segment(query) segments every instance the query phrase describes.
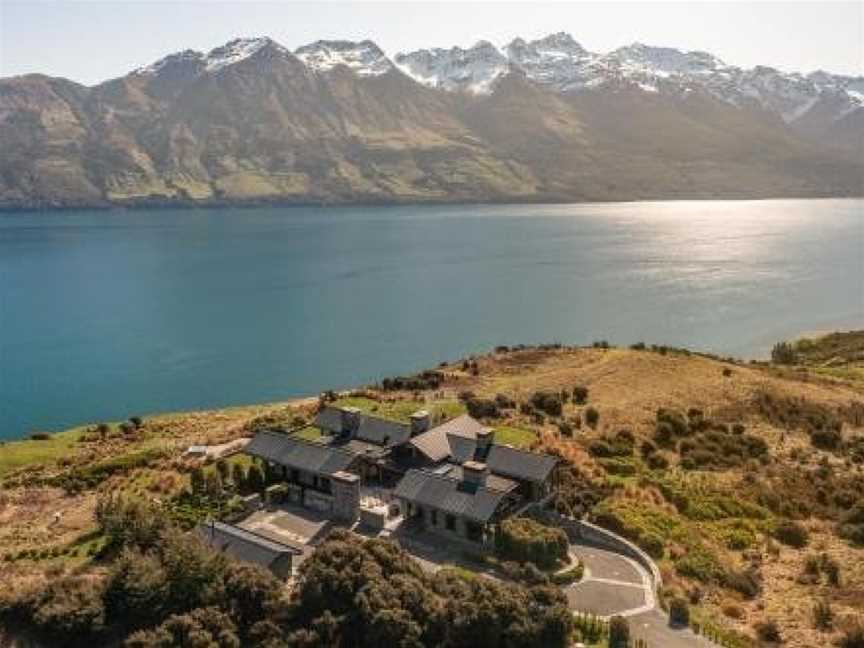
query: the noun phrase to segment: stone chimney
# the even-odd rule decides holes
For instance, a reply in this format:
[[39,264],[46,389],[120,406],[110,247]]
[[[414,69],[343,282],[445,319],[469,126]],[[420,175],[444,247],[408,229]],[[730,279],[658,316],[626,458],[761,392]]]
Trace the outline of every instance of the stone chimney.
[[341,430],[342,436],[349,437],[353,437],[359,428],[361,409],[354,407],[340,407],[341,421]]
[[410,415],[411,435],[412,437],[427,431],[430,427],[430,422],[431,418],[429,412],[425,410],[419,410]]
[[474,484],[480,486],[484,486],[489,473],[489,469],[485,463],[474,461],[467,461],[462,464],[463,474],[463,481],[470,484]]
[[494,441],[494,430],[491,428],[485,428],[478,432],[476,438],[477,444],[475,453],[477,458],[481,461],[485,459],[489,452]]
[[344,523],[351,524],[359,518],[360,510],[360,477],[355,474],[342,471],[338,471],[330,475],[333,498],[333,514],[334,518]]

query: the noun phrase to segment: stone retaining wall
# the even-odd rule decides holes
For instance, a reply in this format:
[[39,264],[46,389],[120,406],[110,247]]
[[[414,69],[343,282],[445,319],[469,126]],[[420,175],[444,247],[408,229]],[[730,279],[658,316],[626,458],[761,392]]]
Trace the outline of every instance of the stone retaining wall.
[[564,529],[572,540],[580,541],[606,548],[631,558],[647,570],[651,578],[655,591],[662,587],[662,576],[652,558],[645,552],[633,543],[617,534],[584,520],[577,520],[565,517],[551,511],[539,509],[531,513],[547,523]]

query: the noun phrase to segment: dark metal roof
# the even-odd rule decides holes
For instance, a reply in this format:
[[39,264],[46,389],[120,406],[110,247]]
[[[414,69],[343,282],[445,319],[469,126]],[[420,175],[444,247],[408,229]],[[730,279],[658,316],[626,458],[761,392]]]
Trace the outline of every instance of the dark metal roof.
[[[510,479],[490,472],[486,477],[485,487],[490,489],[507,493],[515,489],[518,485],[518,483]],[[436,474],[461,482],[464,478],[464,470],[462,466],[455,464],[445,464],[432,470]]]
[[[410,443],[433,462],[441,461],[452,455],[452,444],[449,438],[455,436],[467,440],[476,439],[477,433],[487,428],[470,416],[466,414],[457,417],[411,439]],[[463,442],[458,449],[460,458],[468,452],[468,444]],[[471,445],[470,455],[474,453],[473,445]]]
[[[355,414],[357,422],[357,429],[352,432],[354,437],[379,445],[401,445],[410,439],[411,431],[410,424],[384,418],[361,412]],[[337,435],[343,433],[342,424],[343,418],[341,409],[333,406],[328,406],[321,409],[316,416],[315,421],[316,426]]]
[[278,542],[242,528],[219,522],[206,522],[199,524],[196,530],[197,535],[207,544],[218,551],[226,553],[236,559],[269,567],[281,558],[302,553],[301,549]]
[[408,471],[393,491],[394,496],[421,506],[426,506],[481,522],[487,522],[493,515],[507,493],[483,487],[473,486],[423,470],[413,469]]
[[411,435],[409,424],[376,417],[366,414],[360,414],[359,426],[355,434],[357,438],[381,445],[393,446],[402,444],[409,440]]
[[319,428],[337,434],[342,432],[342,414],[340,410],[334,407],[324,407],[317,413],[314,421],[314,425]]
[[258,433],[246,446],[243,452],[288,467],[306,470],[315,473],[326,475],[347,469],[356,460],[357,455],[341,449],[275,432],[264,431]]
[[534,453],[505,445],[493,444],[484,460],[493,473],[528,481],[542,481],[546,479],[558,462],[557,458],[551,455]]

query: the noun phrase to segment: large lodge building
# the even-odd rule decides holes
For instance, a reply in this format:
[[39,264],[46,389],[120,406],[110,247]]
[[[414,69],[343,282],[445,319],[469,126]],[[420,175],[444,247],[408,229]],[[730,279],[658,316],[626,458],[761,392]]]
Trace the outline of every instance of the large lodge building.
[[[496,443],[494,431],[466,414],[434,426],[427,411],[418,411],[405,423],[375,416],[351,407],[324,406],[318,413],[313,424],[322,434],[314,441],[297,434],[272,431],[259,432],[246,447],[245,452],[263,460],[283,479],[289,501],[322,512],[347,523],[378,520],[382,525],[389,516],[401,513],[405,522],[416,524],[429,531],[477,543],[489,542],[493,525],[509,515],[550,495],[556,484],[558,459],[550,455],[539,454]],[[389,501],[384,513],[375,515],[363,494],[373,492]]]

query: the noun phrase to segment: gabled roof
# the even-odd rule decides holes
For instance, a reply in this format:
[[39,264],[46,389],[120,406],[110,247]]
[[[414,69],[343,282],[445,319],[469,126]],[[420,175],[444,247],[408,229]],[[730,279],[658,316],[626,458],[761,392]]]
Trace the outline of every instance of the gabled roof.
[[242,528],[219,522],[202,522],[196,529],[197,535],[207,544],[218,551],[226,553],[236,559],[269,567],[281,558],[302,553],[298,548],[278,542]]
[[[518,487],[518,483],[505,477],[489,472],[486,476],[485,487],[491,490],[499,491],[507,493]],[[464,469],[462,465],[448,463],[430,470],[430,472],[457,481],[462,481],[464,478]]]
[[345,450],[275,432],[266,431],[258,433],[246,446],[243,452],[281,465],[293,468],[301,469],[320,474],[327,475],[340,471],[346,470],[356,458],[356,455]]
[[359,426],[356,432],[356,438],[381,445],[400,445],[406,442],[411,437],[410,424],[376,417],[366,414],[360,414]]
[[394,496],[418,505],[431,507],[449,513],[465,517],[481,523],[487,522],[493,515],[507,493],[479,486],[474,487],[443,476],[439,476],[424,470],[412,469],[407,472],[393,491]]
[[[448,421],[411,439],[410,443],[433,462],[440,461],[450,456],[454,456],[453,446],[458,445],[458,455],[461,461],[468,460],[460,458],[469,453],[473,457],[475,444],[473,441],[479,432],[486,429],[483,425],[469,415],[465,414]],[[456,441],[452,441],[450,437],[459,437]]]
[[335,433],[341,432],[342,426],[342,412],[337,408],[328,406],[320,409],[315,418],[314,425],[320,429]]
[[[380,445],[400,445],[408,441],[411,435],[410,424],[384,418],[361,412],[355,414],[357,421],[357,428],[353,434],[356,438]],[[314,424],[321,429],[337,435],[342,432],[343,415],[339,407],[328,406],[321,409],[316,416]]]
[[558,462],[557,458],[551,455],[535,453],[504,445],[493,444],[490,449],[485,459],[486,464],[493,473],[527,481],[542,481],[546,479]]

